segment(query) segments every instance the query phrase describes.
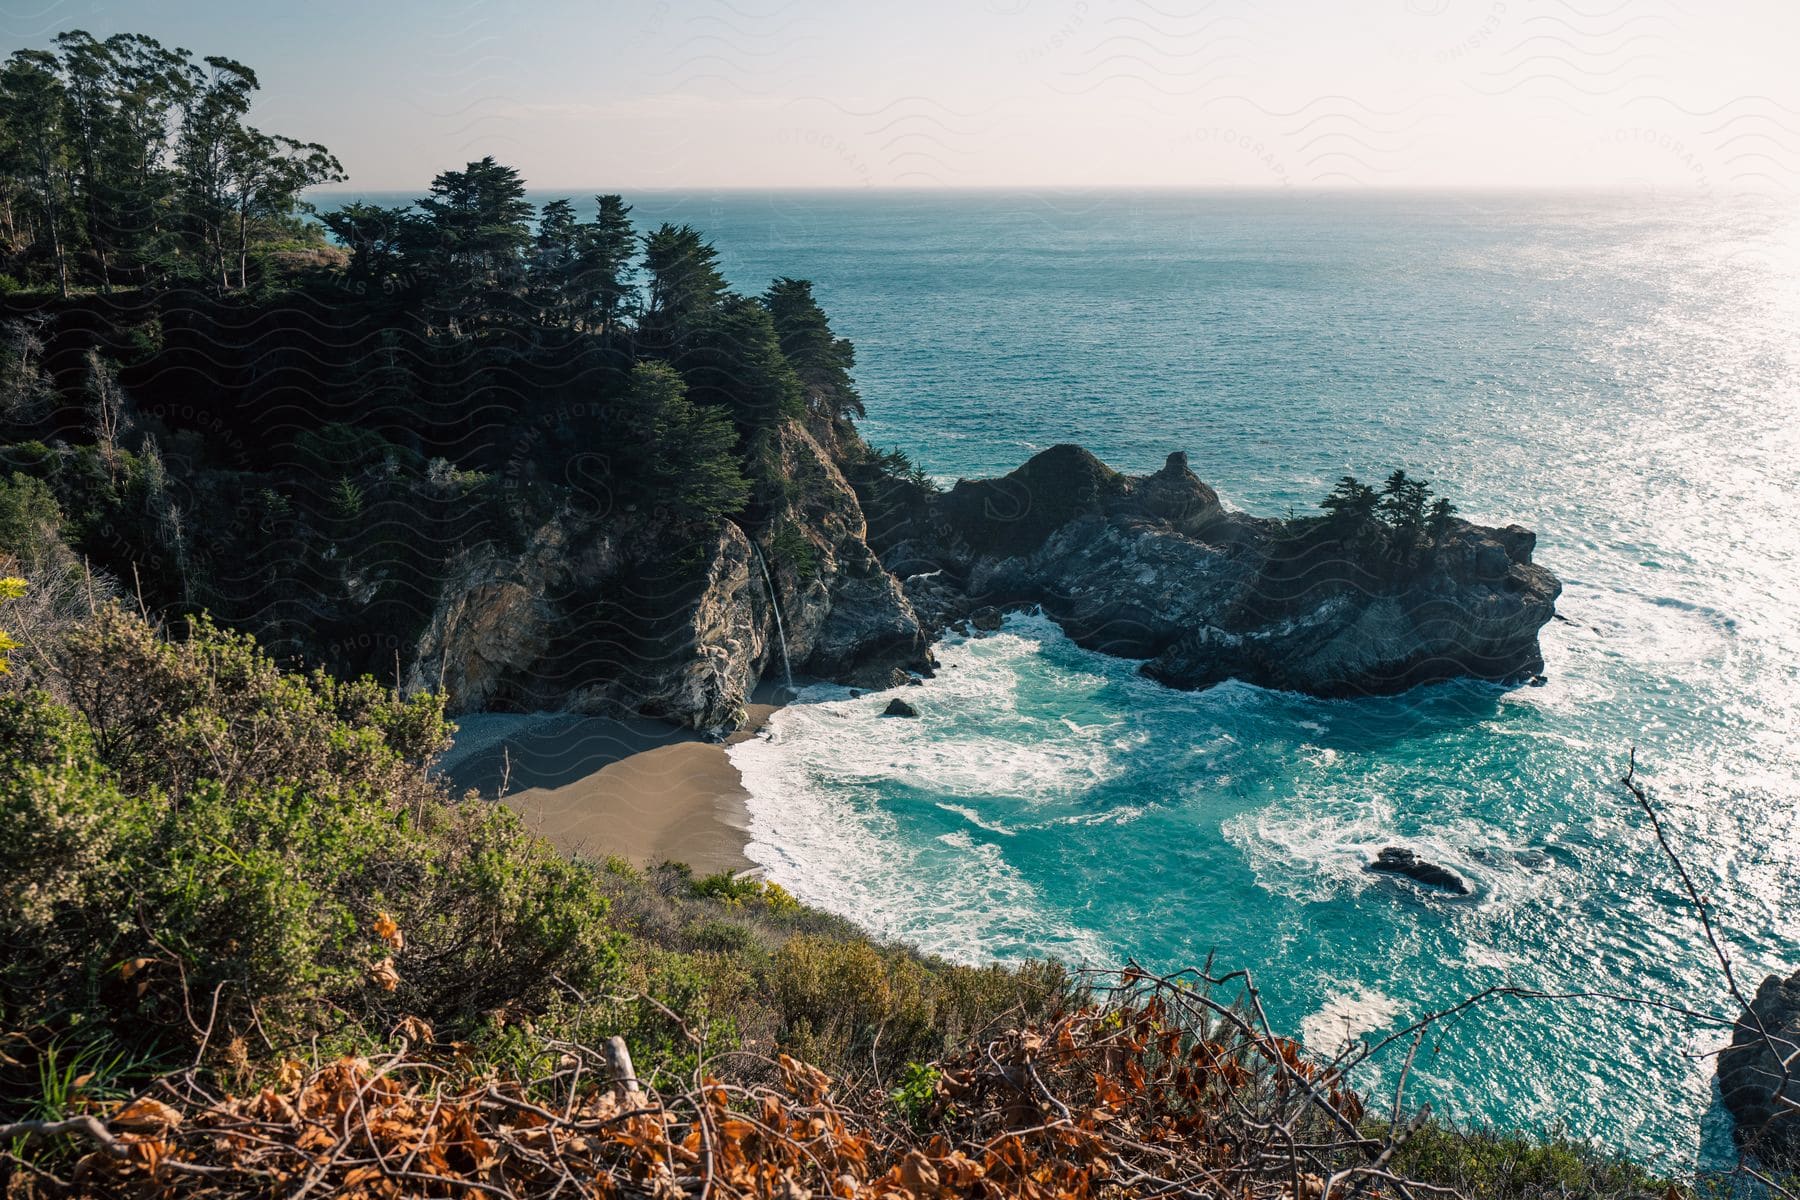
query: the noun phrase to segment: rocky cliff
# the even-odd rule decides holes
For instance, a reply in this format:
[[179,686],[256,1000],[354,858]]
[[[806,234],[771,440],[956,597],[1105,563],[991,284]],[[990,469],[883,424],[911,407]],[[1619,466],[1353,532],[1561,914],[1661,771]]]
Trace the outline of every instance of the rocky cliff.
[[929,641],[947,626],[991,609],[1039,605],[1086,648],[1145,660],[1144,673],[1176,687],[1199,688],[1230,678],[1328,696],[1382,693],[1459,676],[1518,681],[1542,670],[1537,632],[1551,618],[1560,583],[1531,559],[1535,536],[1519,526],[1492,529],[1457,520],[1426,545],[1403,545],[1376,523],[1347,531],[1322,520],[1281,521],[1229,511],[1176,453],[1153,475],[1124,476],[1076,446],[1054,446],[1001,479],[961,482],[946,493],[880,473],[797,421],[777,429],[770,444],[784,488],[747,528],[727,521],[680,558],[669,555],[673,532],[653,518],[556,519],[539,530],[521,554],[469,551],[454,565],[415,657],[414,686],[444,686],[458,710],[504,707],[649,714],[704,728],[732,725],[758,682],[792,673],[882,688],[931,669]]
[[866,526],[858,497],[817,437],[796,421],[777,429],[770,446],[787,487],[748,529],[732,521],[699,535],[658,515],[621,512],[598,517],[561,513],[534,532],[523,552],[504,554],[484,545],[458,553],[414,655],[408,686],[444,689],[454,711],[559,709],[598,714],[656,716],[696,728],[732,727],[760,680],[780,681],[790,672],[881,688],[904,682],[909,671],[930,670],[929,641],[908,600],[865,541]]
[[1784,1060],[1792,1064],[1800,1054],[1800,974],[1799,970],[1787,979],[1770,974],[1737,1022],[1730,1046],[1719,1054],[1716,1067],[1723,1103],[1736,1119],[1734,1134],[1739,1145],[1770,1165],[1789,1170],[1800,1169],[1800,1068],[1782,1066]]

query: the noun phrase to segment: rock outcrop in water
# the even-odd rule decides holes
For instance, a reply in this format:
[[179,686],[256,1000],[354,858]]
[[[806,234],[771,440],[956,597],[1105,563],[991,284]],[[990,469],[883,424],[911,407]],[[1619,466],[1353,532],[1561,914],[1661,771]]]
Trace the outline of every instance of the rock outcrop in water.
[[1772,1166],[1790,1170],[1800,1169],[1800,1065],[1785,1071],[1771,1047],[1790,1062],[1800,1055],[1800,971],[1785,979],[1774,974],[1766,978],[1736,1025],[1730,1046],[1718,1055],[1717,1072],[1723,1102],[1736,1120],[1734,1134],[1739,1146]]
[[1390,846],[1382,849],[1375,860],[1364,868],[1370,872],[1394,875],[1410,879],[1420,884],[1456,895],[1469,895],[1471,890],[1465,880],[1450,869],[1422,858],[1414,851],[1407,848]]
[[1114,471],[1081,447],[1063,444],[1043,452],[1003,479],[960,482],[943,495],[906,482],[880,485],[864,501],[880,518],[871,539],[889,569],[905,579],[907,596],[927,623],[939,628],[985,607],[1039,606],[1087,649],[1146,659],[1144,673],[1174,687],[1203,688],[1230,678],[1323,696],[1393,693],[1424,683],[1462,677],[1518,682],[1543,669],[1537,633],[1551,618],[1561,585],[1554,575],[1531,561],[1536,536],[1522,527],[1489,528],[1454,519],[1433,544],[1403,547],[1375,521],[1347,530],[1321,518],[1282,521],[1227,510],[1177,452],[1153,475],[1130,476]]

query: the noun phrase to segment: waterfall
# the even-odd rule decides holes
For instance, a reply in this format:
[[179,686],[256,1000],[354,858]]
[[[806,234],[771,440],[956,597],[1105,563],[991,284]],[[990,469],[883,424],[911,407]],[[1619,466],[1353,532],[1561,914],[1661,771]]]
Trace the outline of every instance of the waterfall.
[[751,549],[757,560],[765,583],[765,587],[774,616],[782,659],[785,685],[789,693],[794,693],[794,688],[790,660],[780,608],[765,559],[754,541],[747,538]]

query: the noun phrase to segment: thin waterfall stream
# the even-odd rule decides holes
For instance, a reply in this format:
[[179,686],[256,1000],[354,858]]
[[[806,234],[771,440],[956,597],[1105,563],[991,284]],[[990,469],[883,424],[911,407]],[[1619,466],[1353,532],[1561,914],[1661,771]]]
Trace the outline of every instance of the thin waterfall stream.
[[766,561],[753,539],[749,543],[752,551],[756,558],[765,582],[765,587],[775,620],[781,653],[785,686],[790,693],[794,692],[791,664],[780,606]]

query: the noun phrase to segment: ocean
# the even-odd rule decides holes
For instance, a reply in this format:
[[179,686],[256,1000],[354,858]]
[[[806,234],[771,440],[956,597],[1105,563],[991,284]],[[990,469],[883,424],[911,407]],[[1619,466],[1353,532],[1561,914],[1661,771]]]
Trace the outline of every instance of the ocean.
[[[1273,1022],[1328,1055],[1348,1037],[1377,1037],[1492,986],[1622,994],[1734,1016],[1718,966],[1644,818],[1618,783],[1630,749],[1748,984],[1800,964],[1800,331],[1800,211],[1767,201],[1657,194],[732,192],[630,195],[640,224],[685,220],[713,236],[733,284],[757,292],[775,275],[811,277],[839,332],[855,341],[867,436],[944,481],[1001,473],[1055,442],[1078,441],[1121,470],[1153,470],[1179,448],[1228,504],[1259,513],[1309,512],[1339,475],[1421,474],[1474,521],[1527,524],[1566,590],[1543,638],[1548,684],[1511,690],[1470,682],[1425,687],[1391,699],[1324,701],[1234,684],[1191,695],[1138,678],[1132,663],[1079,650],[1043,617],[1014,616],[997,635],[942,644],[943,671],[910,695],[920,720],[881,719],[884,700],[817,685],[732,754],[752,795],[752,857],[801,897],[928,950],[968,962],[1054,954],[1076,962],[1250,970]],[[1436,1028],[1419,1049],[1407,1096],[1457,1120],[1588,1137],[1647,1162],[1704,1167],[1730,1155],[1707,1055],[1726,1033],[1667,1009],[1599,1000],[1491,1000]],[[1440,900],[1362,869],[1386,844],[1409,844],[1474,881],[1472,900]],[[1401,1063],[1395,1054],[1376,1061],[1362,1082],[1391,1086]]]

